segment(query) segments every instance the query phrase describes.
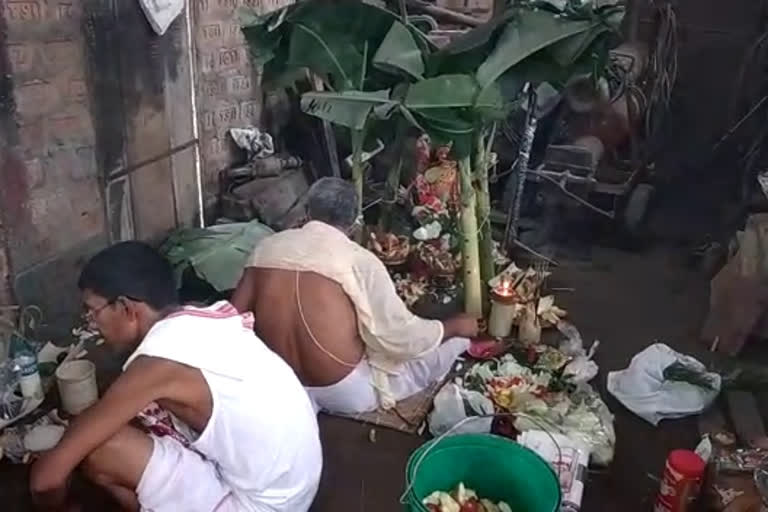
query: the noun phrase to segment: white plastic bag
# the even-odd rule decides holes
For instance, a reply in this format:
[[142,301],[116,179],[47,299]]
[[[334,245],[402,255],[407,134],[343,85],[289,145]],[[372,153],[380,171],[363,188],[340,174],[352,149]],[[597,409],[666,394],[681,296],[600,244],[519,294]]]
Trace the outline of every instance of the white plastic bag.
[[563,353],[572,358],[564,370],[564,375],[568,376],[571,381],[576,384],[585,383],[590,381],[599,373],[599,366],[593,360],[594,355],[601,342],[595,340],[588,351],[585,350],[582,338],[577,328],[573,325],[564,321],[559,321],[556,328],[566,337],[561,342],[558,349]]
[[[464,389],[453,383],[446,383],[435,396],[434,403],[434,408],[429,417],[429,429],[431,434],[436,437],[444,434],[460,422],[468,417],[493,413],[493,404],[488,398],[477,392]],[[454,430],[451,434],[470,433],[490,433],[493,418],[488,418],[478,418],[468,421]],[[471,410],[468,415],[465,405],[465,400]]]
[[634,356],[628,368],[624,370],[608,373],[607,390],[633,412],[655,426],[663,419],[683,417],[700,413],[709,406],[719,393],[721,382],[720,376],[712,373],[708,374],[714,384],[714,389],[706,389],[684,382],[665,380],[663,373],[666,368],[673,363],[680,361],[690,367],[705,370],[704,366],[696,359],[679,353],[664,344],[656,343]]

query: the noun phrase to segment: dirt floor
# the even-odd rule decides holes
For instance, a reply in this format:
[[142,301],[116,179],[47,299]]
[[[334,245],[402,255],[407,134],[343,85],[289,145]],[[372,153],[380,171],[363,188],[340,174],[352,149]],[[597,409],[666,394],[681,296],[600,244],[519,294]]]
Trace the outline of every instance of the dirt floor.
[[[601,342],[597,357],[601,371],[595,383],[604,395],[607,371],[624,368],[633,355],[655,340],[664,341],[679,350],[694,353],[701,349],[696,340],[699,326],[706,312],[708,289],[706,277],[687,267],[685,251],[659,247],[639,253],[595,248],[590,262],[566,263],[556,269],[549,286],[574,288],[573,292],[560,292],[561,301],[587,342],[598,338]],[[370,426],[350,421],[322,416],[321,423],[325,454],[325,469],[320,492],[312,510],[316,512],[358,511],[363,512],[389,512],[399,510],[398,499],[403,489],[403,475],[407,457],[424,439],[377,428],[375,444],[370,442]],[[637,418],[608,396],[607,403],[616,416],[617,443],[615,460],[611,468],[590,472],[583,508],[584,512],[649,511],[658,485],[655,479],[660,473],[667,452],[674,448],[695,446],[698,435],[695,419],[666,422],[657,429]],[[26,468],[0,464],[0,510],[19,511],[31,510],[26,490]],[[85,511],[101,512],[112,510],[106,499],[94,490],[87,490]]]

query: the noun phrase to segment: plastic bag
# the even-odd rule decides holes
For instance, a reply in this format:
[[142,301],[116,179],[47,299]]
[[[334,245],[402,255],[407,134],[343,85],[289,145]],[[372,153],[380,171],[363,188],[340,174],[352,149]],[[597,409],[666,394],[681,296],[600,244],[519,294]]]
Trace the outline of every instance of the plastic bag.
[[656,343],[634,356],[627,369],[608,373],[607,389],[628,409],[655,426],[664,418],[679,418],[700,413],[709,406],[719,393],[722,377],[713,373],[707,375],[713,384],[714,389],[707,389],[684,382],[665,380],[663,371],[673,363],[679,362],[703,372],[707,369],[696,359],[679,353],[664,344]]
[[[471,416],[491,414],[494,412],[493,404],[489,399],[478,392],[466,390],[453,383],[446,383],[435,396],[433,410],[429,417],[429,429],[431,434],[436,437],[444,434],[460,422]],[[487,418],[479,418],[469,421],[452,431],[452,434],[469,433],[490,433],[493,418]]]
[[567,375],[572,382],[577,384],[589,382],[596,376],[599,371],[599,366],[592,359],[599,345],[599,341],[595,340],[588,351],[585,350],[582,338],[577,328],[573,325],[564,321],[560,321],[557,325],[558,330],[567,338],[559,344],[559,350],[566,355],[572,358],[564,370],[564,375]]

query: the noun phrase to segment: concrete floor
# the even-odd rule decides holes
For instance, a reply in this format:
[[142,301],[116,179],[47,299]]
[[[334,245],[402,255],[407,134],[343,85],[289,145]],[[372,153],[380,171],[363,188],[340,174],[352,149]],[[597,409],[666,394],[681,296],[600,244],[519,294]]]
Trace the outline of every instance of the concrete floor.
[[[571,287],[576,291],[560,293],[559,303],[568,310],[572,321],[577,325],[586,341],[599,339],[601,343],[597,358],[601,371],[594,384],[604,393],[607,371],[625,367],[633,355],[655,340],[662,340],[679,350],[694,353],[700,349],[696,342],[699,326],[707,309],[708,285],[706,278],[685,267],[685,254],[680,250],[658,248],[641,253],[622,252],[611,249],[595,249],[590,263],[564,264],[556,270],[549,283],[550,287]],[[398,499],[403,489],[404,468],[408,456],[423,440],[419,438],[377,428],[376,443],[370,443],[369,434],[371,427],[347,420],[323,417],[321,423],[325,455],[325,469],[320,492],[312,511],[317,512],[389,512],[399,510]],[[605,399],[616,416],[617,443],[615,461],[609,469],[589,473],[583,512],[649,511],[658,485],[652,477],[660,474],[667,451],[675,448],[695,446],[697,435],[696,421],[692,419],[664,423],[656,429],[628,412],[610,396]],[[26,491],[26,469],[0,464],[0,510],[19,511],[31,510]],[[112,509],[98,493],[88,490],[86,511],[103,512]]]

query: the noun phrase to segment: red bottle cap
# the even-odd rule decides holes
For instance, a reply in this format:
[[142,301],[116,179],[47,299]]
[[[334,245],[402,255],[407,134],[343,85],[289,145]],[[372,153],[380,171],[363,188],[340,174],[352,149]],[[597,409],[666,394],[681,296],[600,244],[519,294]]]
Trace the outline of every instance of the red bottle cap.
[[706,467],[706,463],[699,455],[692,451],[688,450],[673,450],[668,457],[668,462],[673,469],[691,478],[699,478],[703,476]]

